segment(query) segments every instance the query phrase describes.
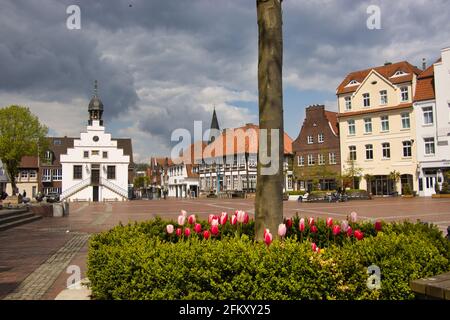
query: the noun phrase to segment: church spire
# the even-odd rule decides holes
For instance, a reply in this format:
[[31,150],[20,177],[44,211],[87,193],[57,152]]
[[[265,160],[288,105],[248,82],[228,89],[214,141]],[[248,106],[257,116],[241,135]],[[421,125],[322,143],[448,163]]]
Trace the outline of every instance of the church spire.
[[210,136],[208,142],[208,144],[212,143],[215,139],[218,134],[220,134],[220,129],[216,113],[215,106],[214,106],[211,124],[210,128],[212,131],[210,132]]

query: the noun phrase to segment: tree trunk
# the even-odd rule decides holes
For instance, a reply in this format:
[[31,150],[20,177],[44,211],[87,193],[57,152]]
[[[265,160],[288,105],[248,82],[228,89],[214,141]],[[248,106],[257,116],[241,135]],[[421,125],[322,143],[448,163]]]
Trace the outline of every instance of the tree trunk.
[[[255,207],[256,228],[255,233],[256,240],[262,240],[265,227],[269,229],[274,238],[278,238],[277,229],[283,218],[283,168],[284,136],[282,90],[282,19],[281,0],[257,0],[257,15],[259,35],[258,89],[259,93],[259,125],[261,130],[266,129],[267,139],[268,144],[265,146],[259,143],[259,148],[257,172],[257,185]],[[262,174],[261,169],[265,166],[261,162],[261,155],[271,150],[271,144],[270,137],[272,129],[279,129],[278,141],[279,149],[276,155],[270,155],[273,161],[278,162],[278,169],[276,174]],[[264,132],[260,130],[260,142]]]

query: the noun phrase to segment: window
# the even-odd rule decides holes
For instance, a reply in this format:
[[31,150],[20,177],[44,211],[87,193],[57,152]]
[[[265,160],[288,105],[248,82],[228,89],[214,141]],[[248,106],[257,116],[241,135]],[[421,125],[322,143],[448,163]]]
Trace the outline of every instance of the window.
[[401,92],[401,101],[403,101],[404,102],[409,100],[408,87],[402,87],[400,88]]
[[29,178],[35,178],[37,177],[37,173],[36,170],[30,170],[29,173]]
[[53,169],[53,180],[56,181],[61,181],[62,179],[62,169]]
[[390,143],[382,143],[382,153],[383,159],[390,159]]
[[366,118],[364,119],[365,127],[365,133],[372,133],[372,123],[371,118]]
[[435,146],[434,137],[430,137],[432,138],[424,138],[425,148],[425,154],[428,155],[434,155],[435,153]]
[[313,136],[308,136],[307,139],[307,143],[309,144],[313,144]]
[[411,141],[404,141],[402,142],[403,146],[403,157],[411,157],[412,155],[412,149],[411,147],[412,145]]
[[308,165],[311,166],[315,164],[314,158],[313,155],[309,154],[311,155],[308,155]]
[[364,93],[363,96],[363,103],[364,107],[369,107],[370,105],[370,97],[369,93]]
[[61,145],[61,140],[59,139],[55,139],[53,142],[54,145]]
[[349,159],[351,160],[355,160],[357,159],[356,150],[356,146],[349,146]]
[[51,162],[52,160],[52,152],[49,150],[48,149],[45,153],[45,161],[47,162]]
[[92,150],[91,152],[92,156],[98,156],[99,154],[99,150]]
[[114,180],[116,177],[116,166],[107,166],[107,179],[109,179]]
[[304,157],[302,156],[298,156],[298,166],[304,166]]
[[389,131],[389,117],[387,116],[381,116],[381,131],[384,132]]
[[348,127],[349,135],[354,135],[355,133],[355,120],[348,120]]
[[292,184],[293,186],[292,181],[292,176],[288,176],[288,189],[292,189]]
[[319,143],[323,143],[324,141],[324,137],[323,133],[319,133],[321,134],[318,134],[318,141]]
[[373,145],[371,144],[369,144],[365,146],[366,150],[366,159],[369,160],[373,160]]
[[20,173],[20,178],[23,179],[27,179],[28,177],[28,171],[26,170],[22,170]]
[[380,93],[380,104],[382,105],[386,105],[388,102],[387,94],[387,90],[381,90]]
[[348,85],[349,86],[356,85],[360,83],[355,80],[351,80]]
[[402,128],[405,129],[409,129],[410,127],[410,117],[409,113],[402,113],[401,116],[402,124]]
[[351,98],[352,97],[348,96],[344,98],[345,102],[345,108],[346,110],[350,110],[352,109]]
[[51,181],[51,169],[43,169],[42,180],[43,182],[47,182]]
[[321,165],[325,165],[325,158],[323,154],[318,154],[318,164]]
[[397,70],[399,71],[396,71],[394,75],[391,77],[402,76],[407,74],[403,71],[401,70]]
[[107,157],[108,159],[108,152],[107,151],[103,151],[102,153],[102,157],[106,159]]
[[81,180],[82,178],[82,166],[80,165],[74,165],[73,168],[73,179],[76,180]]
[[429,125],[434,123],[433,116],[433,108],[431,107],[425,107],[421,110],[423,110],[423,116],[424,122],[422,122],[426,125]]
[[83,154],[84,159],[85,158],[89,158],[89,151],[84,151]]
[[336,164],[336,154],[334,153],[329,153],[329,163],[332,164]]

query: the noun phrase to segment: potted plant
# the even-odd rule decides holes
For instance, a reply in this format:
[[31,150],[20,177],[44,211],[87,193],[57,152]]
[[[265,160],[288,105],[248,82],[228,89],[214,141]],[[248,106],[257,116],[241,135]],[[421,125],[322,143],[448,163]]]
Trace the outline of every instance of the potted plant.
[[406,184],[403,184],[403,188],[402,197],[407,198],[413,198],[414,196],[414,195],[409,184],[408,183],[404,183]]

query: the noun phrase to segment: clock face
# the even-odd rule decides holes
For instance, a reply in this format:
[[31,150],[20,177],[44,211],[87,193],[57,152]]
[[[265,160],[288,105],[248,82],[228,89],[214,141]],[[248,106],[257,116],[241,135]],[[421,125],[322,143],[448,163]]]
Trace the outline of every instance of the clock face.
[[93,139],[94,142],[98,142],[99,141],[99,137],[98,136],[94,136]]

